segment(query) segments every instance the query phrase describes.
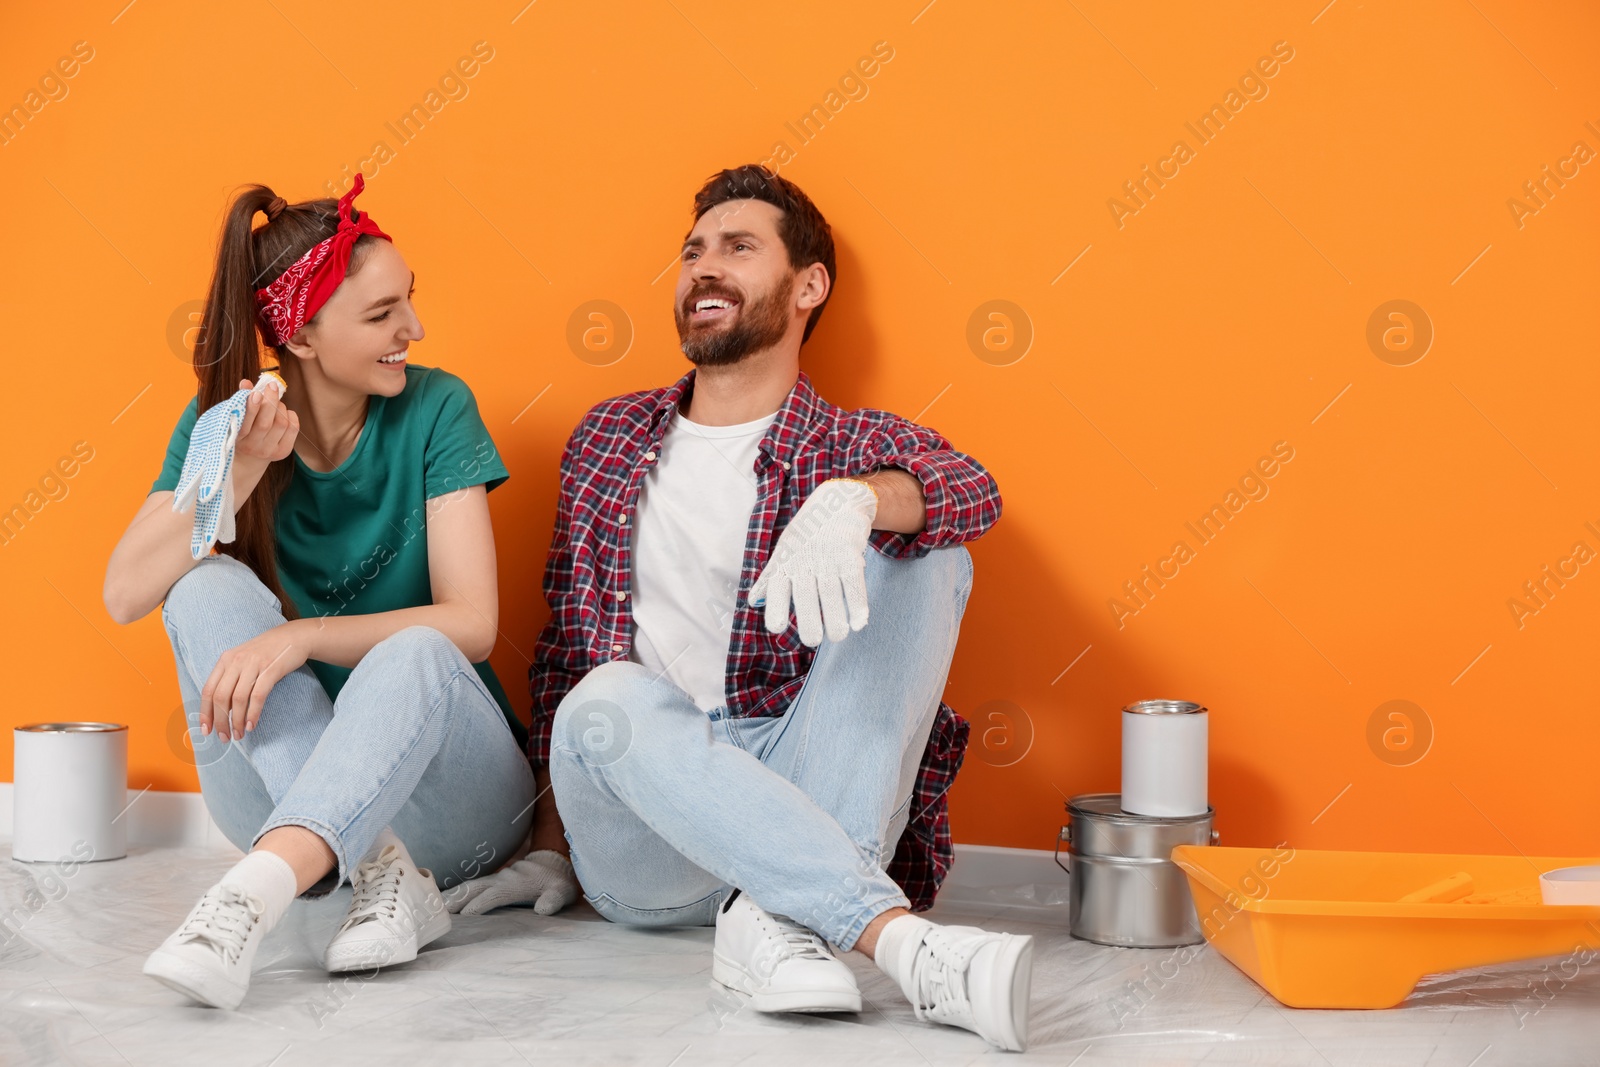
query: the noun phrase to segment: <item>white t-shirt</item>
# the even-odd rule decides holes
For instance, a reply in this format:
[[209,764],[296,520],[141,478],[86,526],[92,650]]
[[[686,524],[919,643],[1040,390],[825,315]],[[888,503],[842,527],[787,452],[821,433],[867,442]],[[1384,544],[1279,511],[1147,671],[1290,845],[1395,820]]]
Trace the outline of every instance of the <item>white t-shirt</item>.
[[726,704],[725,674],[749,520],[757,499],[757,480],[753,469],[760,442],[778,413],[729,427],[694,424],[675,409],[657,459],[643,479],[632,529],[634,639],[629,657],[681,687],[706,711]]

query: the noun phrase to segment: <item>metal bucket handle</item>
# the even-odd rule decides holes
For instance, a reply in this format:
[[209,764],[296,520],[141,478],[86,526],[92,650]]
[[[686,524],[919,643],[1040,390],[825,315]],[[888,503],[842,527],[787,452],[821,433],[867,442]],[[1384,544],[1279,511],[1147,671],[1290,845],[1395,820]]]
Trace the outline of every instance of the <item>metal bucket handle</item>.
[[[1061,862],[1061,842],[1066,842],[1069,847],[1069,858],[1072,838],[1072,826],[1070,822],[1061,826],[1056,841],[1053,856],[1056,865],[1070,875],[1072,869]],[[1209,835],[1209,844],[1216,847],[1220,841],[1220,830],[1212,828]]]

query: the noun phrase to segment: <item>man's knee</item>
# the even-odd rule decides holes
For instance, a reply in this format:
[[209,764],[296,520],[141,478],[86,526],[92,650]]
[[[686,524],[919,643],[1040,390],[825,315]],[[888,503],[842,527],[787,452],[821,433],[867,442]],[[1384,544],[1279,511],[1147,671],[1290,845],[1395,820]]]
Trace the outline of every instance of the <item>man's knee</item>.
[[972,589],[974,574],[974,562],[970,551],[963,545],[957,545],[943,551],[955,553],[954,558],[958,566],[957,592],[961,609],[964,610]]
[[556,736],[565,736],[574,717],[582,718],[584,705],[597,701],[620,703],[626,698],[627,690],[638,681],[638,671],[645,669],[640,665],[624,659],[604,663],[588,671],[565,695],[559,703],[553,717],[553,731]]
[[874,581],[889,581],[910,579],[933,587],[954,599],[959,608],[964,608],[972,588],[974,568],[971,553],[963,543],[930,550],[922,557],[899,559],[886,556],[874,550],[869,550],[867,576],[870,604],[870,587]]
[[[626,660],[610,661],[590,670],[563,698],[552,717],[552,758],[559,749],[590,766],[599,767],[619,763],[637,744],[648,746],[652,737],[660,738],[660,729],[673,727],[693,702],[671,682],[639,663]],[[691,721],[707,729],[704,714],[696,709]]]
[[618,892],[627,900],[620,900],[609,892],[586,893],[586,899],[601,916],[613,923],[639,927],[696,927],[714,925],[717,911],[731,890],[707,874],[702,880],[681,887],[675,879],[655,879],[652,884],[631,887]]
[[973,581],[974,565],[972,555],[964,544],[958,544],[930,551],[928,558],[936,557],[951,570],[955,591],[960,600],[964,604],[971,591]]
[[558,705],[552,720],[552,759],[558,750],[591,765],[608,765],[625,755],[633,741],[635,716],[647,713],[652,703],[642,695],[653,679],[651,672],[641,664],[626,660],[610,661],[590,670],[565,696]]

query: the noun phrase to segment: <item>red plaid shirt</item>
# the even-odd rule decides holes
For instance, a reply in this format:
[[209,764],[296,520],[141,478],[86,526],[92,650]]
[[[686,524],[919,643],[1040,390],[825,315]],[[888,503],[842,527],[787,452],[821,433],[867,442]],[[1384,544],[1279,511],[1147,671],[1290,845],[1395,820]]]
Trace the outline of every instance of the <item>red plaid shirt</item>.
[[[927,514],[925,530],[914,535],[874,530],[870,543],[887,557],[908,558],[978,538],[998,520],[1002,503],[995,480],[976,460],[954,449],[942,435],[890,413],[872,409],[845,411],[817,396],[803,370],[759,446],[754,472],[758,479],[757,500],[749,522],[725,681],[730,716],[782,716],[800,691],[816,651],[801,642],[793,624],[777,636],[765,629],[763,610],[745,604],[745,593],[763,568],[779,535],[804,501],[825,480],[896,466],[914,474],[923,485]],[[642,480],[659,451],[673,408],[693,392],[693,368],[673,386],[625,394],[595,405],[576,427],[562,453],[558,511],[542,587],[552,613],[538,640],[529,674],[533,713],[528,755],[536,767],[547,764],[552,718],[560,701],[586,672],[608,661],[628,658],[633,635],[631,572],[629,530]],[[970,725],[941,701],[920,767],[910,817],[887,872],[905,891],[915,911],[929,908],[953,858],[946,795],[963,759]]]

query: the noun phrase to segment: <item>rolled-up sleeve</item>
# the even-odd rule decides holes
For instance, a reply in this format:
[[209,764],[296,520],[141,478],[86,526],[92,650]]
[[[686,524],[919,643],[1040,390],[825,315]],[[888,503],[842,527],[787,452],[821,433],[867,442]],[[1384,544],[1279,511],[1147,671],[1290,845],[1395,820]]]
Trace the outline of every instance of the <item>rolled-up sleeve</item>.
[[858,475],[889,467],[902,468],[917,477],[922,486],[926,508],[926,526],[916,535],[879,530],[872,533],[871,543],[890,558],[920,558],[935,549],[975,540],[988,531],[1001,515],[1001,498],[996,480],[979,461],[955,448],[938,432],[885,412],[886,419],[867,438],[857,463]]

